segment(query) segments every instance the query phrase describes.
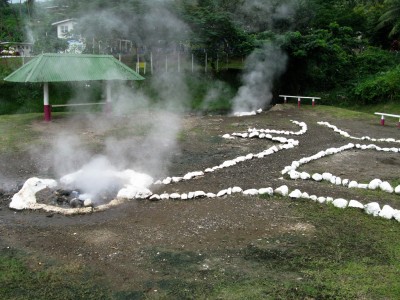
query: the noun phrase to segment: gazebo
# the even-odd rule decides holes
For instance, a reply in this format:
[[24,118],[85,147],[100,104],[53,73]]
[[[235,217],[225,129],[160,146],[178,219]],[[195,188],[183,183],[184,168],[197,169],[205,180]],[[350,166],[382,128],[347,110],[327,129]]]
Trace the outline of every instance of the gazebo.
[[68,82],[91,81],[102,81],[105,83],[106,97],[106,104],[110,105],[112,100],[111,97],[111,81],[120,81],[143,80],[143,77],[110,55],[72,54],[59,54],[54,53],[50,54],[42,54],[36,57],[3,79],[10,82],[35,83],[43,83],[44,121],[51,121],[51,106],[49,102],[49,93],[48,82]]

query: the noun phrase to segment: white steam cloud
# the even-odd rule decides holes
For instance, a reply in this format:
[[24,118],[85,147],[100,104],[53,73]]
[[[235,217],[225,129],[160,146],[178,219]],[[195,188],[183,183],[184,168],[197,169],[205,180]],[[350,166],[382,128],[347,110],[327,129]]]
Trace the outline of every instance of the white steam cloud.
[[287,60],[287,55],[280,50],[280,48],[271,44],[267,44],[262,49],[258,49],[255,51],[246,59],[245,72],[242,77],[243,84],[239,89],[233,100],[233,112],[247,112],[256,110],[264,107],[269,104],[272,98],[272,91],[274,80],[285,71]]

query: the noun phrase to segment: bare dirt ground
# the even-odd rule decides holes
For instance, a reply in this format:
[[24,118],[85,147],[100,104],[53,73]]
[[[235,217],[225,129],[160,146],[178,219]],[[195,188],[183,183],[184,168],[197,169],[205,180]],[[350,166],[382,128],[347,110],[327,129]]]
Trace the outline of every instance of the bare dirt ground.
[[[15,212],[7,207],[14,191],[3,191],[0,197],[0,225],[1,247],[10,247],[23,250],[43,260],[61,262],[67,266],[82,266],[95,270],[95,274],[116,290],[156,289],[161,279],[177,276],[172,269],[162,268],[163,257],[155,264],[154,259],[163,254],[163,250],[196,253],[198,258],[194,264],[198,271],[209,268],[227,269],[235,267],[235,253],[258,239],[279,237],[284,234],[299,237],[313,236],[316,228],[295,214],[292,200],[274,197],[268,200],[257,197],[248,197],[238,194],[216,199],[203,199],[183,201],[166,200],[155,202],[146,200],[129,202],[110,210],[89,215],[69,217],[35,211]],[[204,170],[241,155],[259,152],[273,145],[272,141],[243,139],[227,140],[221,138],[222,134],[243,131],[250,127],[297,131],[299,127],[288,120],[305,121],[308,126],[308,132],[301,136],[292,136],[301,143],[293,149],[281,151],[261,159],[256,159],[223,169],[194,180],[153,188],[155,192],[187,192],[200,190],[215,193],[228,187],[239,186],[245,189],[288,185],[290,189],[298,188],[302,191],[321,196],[331,196],[335,198],[356,199],[362,202],[377,201],[400,208],[398,196],[388,195],[379,200],[375,194],[311,181],[282,179],[281,170],[293,161],[331,147],[338,147],[355,141],[344,138],[324,126],[317,125],[317,121],[327,121],[355,136],[388,137],[400,139],[400,131],[393,125],[379,127],[379,120],[340,119],[308,108],[300,110],[293,106],[277,106],[257,116],[240,118],[223,116],[186,116],[183,123],[183,133],[180,139],[180,152],[174,155],[169,170],[171,176],[181,176],[191,171]],[[399,178],[400,155],[373,151],[350,150],[337,155],[328,157],[301,167],[299,171],[322,172],[328,171],[341,177],[368,183],[371,179],[394,180]],[[41,169],[41,163],[21,153],[0,156],[0,167],[18,184],[32,176],[48,175],[48,170]],[[73,126],[63,119],[48,124],[38,123],[33,125],[40,138],[51,135],[60,126]],[[73,124],[88,134],[88,139],[95,138],[86,124]],[[382,146],[399,148],[400,144],[374,143]],[[220,254],[211,259],[202,257],[211,252]],[[191,272],[196,276],[203,273]],[[199,276],[198,280],[207,280]]]

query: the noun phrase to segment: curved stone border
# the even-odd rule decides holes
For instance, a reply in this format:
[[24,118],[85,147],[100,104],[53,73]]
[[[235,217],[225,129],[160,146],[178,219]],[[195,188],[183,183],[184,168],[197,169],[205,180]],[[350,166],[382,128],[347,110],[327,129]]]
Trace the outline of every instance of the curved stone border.
[[368,136],[358,137],[352,136],[347,132],[340,129],[334,125],[330,124],[329,122],[325,122],[321,121],[316,123],[323,126],[325,126],[331,129],[335,132],[343,136],[351,139],[360,140],[366,140],[374,142],[389,142],[400,143],[400,140],[397,140],[393,138],[379,138],[381,139],[372,138]]
[[397,153],[400,153],[400,148],[382,148],[373,144],[367,145],[354,144],[350,143],[338,148],[330,148],[324,151],[321,151],[314,155],[300,159],[299,161],[293,161],[291,165],[284,168],[281,172],[283,175],[286,174],[293,180],[299,179],[306,180],[311,179],[315,181],[326,181],[336,185],[341,185],[350,188],[355,188],[375,190],[379,188],[381,190],[390,193],[400,194],[400,184],[395,188],[392,187],[389,182],[378,179],[374,179],[368,183],[359,183],[355,180],[345,179],[327,172],[323,173],[324,174],[315,173],[311,175],[306,172],[298,172],[297,169],[302,165],[329,155],[333,155],[344,151],[353,149],[366,150],[372,150]]
[[190,172],[180,177],[168,177],[164,179],[157,180],[154,184],[159,185],[163,184],[166,185],[183,181],[185,181],[200,177],[205,175],[205,173],[210,173],[220,169],[230,167],[242,162],[256,158],[261,158],[270,155],[279,151],[293,148],[299,144],[298,140],[288,139],[285,137],[273,137],[270,133],[289,135],[301,135],[307,132],[308,128],[306,123],[292,120],[290,121],[302,128],[296,132],[290,131],[263,129],[248,129],[248,132],[244,133],[233,133],[232,135],[228,134],[221,136],[226,139],[235,139],[235,137],[246,138],[250,138],[269,139],[269,140],[278,142],[282,145],[275,146],[275,145],[265,150],[255,154],[251,153],[244,156],[240,156],[233,159],[225,161],[220,165],[208,168],[203,171],[198,171]]

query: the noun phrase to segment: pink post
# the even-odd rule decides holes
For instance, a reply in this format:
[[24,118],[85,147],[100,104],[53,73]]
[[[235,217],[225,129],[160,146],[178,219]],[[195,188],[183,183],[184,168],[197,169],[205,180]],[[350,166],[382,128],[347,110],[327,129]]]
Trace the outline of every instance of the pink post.
[[381,117],[380,123],[383,127],[385,124],[385,119],[383,114]]
[[315,99],[313,97],[312,101],[312,105],[314,108],[315,104]]
[[43,85],[44,103],[44,121],[46,122],[50,122],[51,120],[51,107],[49,104],[49,93],[48,84],[47,82]]
[[301,98],[298,98],[298,108],[300,108],[301,104]]

